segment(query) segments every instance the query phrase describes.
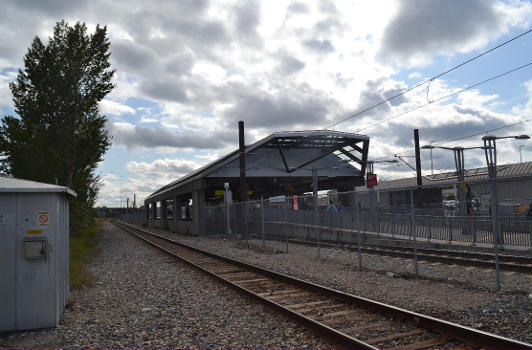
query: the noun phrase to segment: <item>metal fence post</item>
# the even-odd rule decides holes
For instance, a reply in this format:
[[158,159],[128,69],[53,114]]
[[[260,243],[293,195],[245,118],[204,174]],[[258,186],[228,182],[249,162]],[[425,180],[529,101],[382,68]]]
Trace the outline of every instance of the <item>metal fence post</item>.
[[496,232],[492,232],[494,247],[495,256],[496,274],[496,285],[497,291],[500,291],[501,287],[500,282],[500,277],[499,260],[498,245],[499,247],[498,239],[499,239],[496,227],[498,225],[494,225],[495,227],[491,230]]
[[317,231],[317,249],[318,259],[320,259],[320,242],[319,213],[318,184],[318,173],[317,169],[312,169],[312,175],[313,195],[313,199],[314,221],[314,225]]
[[248,205],[249,203],[247,201],[243,203],[244,218],[243,229],[243,234],[245,235],[246,239],[247,242],[248,238],[248,232],[249,234],[248,227]]
[[410,191],[411,212],[412,233],[413,237],[414,255],[415,275],[418,276],[418,264],[417,251],[416,234],[415,213],[413,188]]
[[332,238],[332,213],[330,212],[328,212],[328,221],[329,233]]
[[353,190],[355,213],[355,214],[357,226],[357,239],[358,259],[358,267],[360,271],[362,268],[362,262],[361,241],[361,236],[360,223],[359,208],[357,200],[357,196],[355,188]]
[[391,236],[393,240],[394,238],[394,234],[395,236],[396,229],[395,224],[396,226],[396,220],[395,213],[393,213],[392,216],[392,229]]
[[473,241],[473,246],[475,246],[477,241],[476,224],[476,220],[473,220],[472,225]]
[[264,203],[263,196],[261,196],[261,200],[260,204],[261,208],[261,228],[262,238],[263,248],[265,248],[265,229],[264,224],[265,226],[264,213]]
[[227,231],[226,232],[227,238],[229,238],[231,234],[230,216],[230,207],[229,203],[226,203],[225,205],[226,209],[226,213],[227,227],[226,226]]
[[532,222],[530,225],[530,239],[529,243],[532,250]]
[[427,220],[428,224],[428,234],[429,232],[428,243],[429,241],[429,244],[432,237],[432,225],[430,224],[431,222],[432,221],[429,216],[429,220]]
[[452,221],[450,215],[448,218],[448,222],[449,238],[449,243],[451,243],[453,237],[452,226]]
[[285,235],[286,249],[286,253],[288,253],[288,229],[289,211],[288,213],[289,208],[287,208],[286,203],[285,201],[284,215],[285,223]]

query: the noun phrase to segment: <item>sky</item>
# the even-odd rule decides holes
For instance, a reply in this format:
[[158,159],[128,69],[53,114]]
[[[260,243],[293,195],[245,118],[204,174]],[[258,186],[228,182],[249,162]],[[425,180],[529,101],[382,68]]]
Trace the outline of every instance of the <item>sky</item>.
[[[528,33],[444,75],[440,74],[532,28],[532,1],[445,0],[307,1],[243,1],[173,0],[143,1],[3,0],[0,15],[0,116],[14,114],[9,82],[14,81],[33,38],[38,35],[45,42],[51,35],[55,23],[63,19],[69,23],[84,22],[92,33],[97,24],[107,27],[116,87],[100,104],[100,112],[108,117],[107,129],[113,137],[112,144],[96,171],[101,178],[97,206],[122,206],[135,194],[138,202],[162,186],[238,148],[238,120],[244,120],[247,145],[278,131],[336,129],[370,136],[369,160],[392,160],[397,153],[408,163],[414,165],[413,129],[419,129],[421,145],[477,147],[486,132],[500,136],[532,134],[532,65],[473,87],[469,87],[532,62],[532,34]],[[532,141],[504,139],[497,142],[498,162],[502,164],[532,160]],[[375,172],[383,180],[414,176],[414,172],[403,162],[375,164]],[[452,151],[436,149],[432,152],[434,174],[455,169]],[[483,150],[464,150],[466,168],[486,166]],[[436,76],[440,77],[363,113],[359,112]],[[431,174],[430,151],[421,150],[423,174]]]

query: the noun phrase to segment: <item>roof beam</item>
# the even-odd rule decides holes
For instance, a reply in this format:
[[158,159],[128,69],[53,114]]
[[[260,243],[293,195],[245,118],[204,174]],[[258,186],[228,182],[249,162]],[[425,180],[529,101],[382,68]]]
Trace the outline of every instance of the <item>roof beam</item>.
[[362,165],[362,160],[342,148],[340,148],[339,151],[348,157],[352,160]]
[[286,170],[289,174],[291,172],[286,160],[282,149],[280,145],[278,145],[278,149],[283,162]]

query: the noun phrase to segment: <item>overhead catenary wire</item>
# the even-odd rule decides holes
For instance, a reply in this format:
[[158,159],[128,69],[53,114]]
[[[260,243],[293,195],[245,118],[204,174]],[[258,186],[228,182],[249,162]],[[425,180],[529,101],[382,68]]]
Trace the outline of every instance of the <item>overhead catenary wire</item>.
[[411,109],[393,116],[374,123],[366,127],[357,130],[356,133],[363,131],[386,122],[417,110],[433,103],[441,101],[463,92],[469,90],[478,86],[507,75],[532,65],[532,61],[526,64],[515,68],[482,81],[474,84],[465,88],[461,89],[426,103],[415,107]]
[[[510,127],[528,122],[532,121],[531,119],[524,120],[508,124],[492,129],[486,130],[469,135],[453,139],[433,142],[433,145],[440,145],[438,146],[446,145],[449,143],[477,136]],[[415,151],[415,149],[410,149],[400,152],[396,152],[376,158],[374,160],[379,160],[391,157],[395,155],[401,155],[411,153]]]
[[335,126],[346,121],[357,117],[381,105],[405,94],[449,73],[479,58],[501,47],[506,45],[519,38],[532,32],[532,29],[530,29],[518,35],[513,37],[506,41],[479,54],[453,67],[430,78],[414,86],[394,95],[379,102],[358,112],[343,119],[333,123],[325,127],[324,130]]

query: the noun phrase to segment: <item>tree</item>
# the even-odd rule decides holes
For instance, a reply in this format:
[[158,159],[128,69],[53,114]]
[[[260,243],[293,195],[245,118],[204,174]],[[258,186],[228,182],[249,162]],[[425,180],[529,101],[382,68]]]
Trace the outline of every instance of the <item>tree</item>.
[[17,116],[5,116],[0,127],[0,162],[1,169],[19,178],[65,185],[75,190],[79,196],[71,203],[71,223],[88,213],[96,198],[98,177],[93,173],[111,143],[111,137],[105,129],[106,117],[99,113],[98,103],[115,87],[111,80],[115,71],[110,68],[110,43],[107,37],[107,28],[98,25],[93,34],[88,34],[86,25],[78,23],[70,27],[64,20],[56,24],[53,35],[46,45],[36,36],[24,58],[24,70],[19,69],[16,81],[9,83]]

